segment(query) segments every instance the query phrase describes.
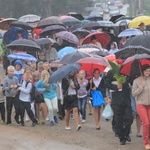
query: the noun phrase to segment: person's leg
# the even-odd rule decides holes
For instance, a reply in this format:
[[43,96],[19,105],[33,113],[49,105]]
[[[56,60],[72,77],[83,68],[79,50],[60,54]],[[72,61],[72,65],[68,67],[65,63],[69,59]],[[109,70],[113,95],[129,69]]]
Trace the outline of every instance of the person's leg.
[[42,112],[42,117],[44,122],[45,121],[48,114],[47,111],[47,107],[45,103],[40,103],[40,108]]
[[66,123],[66,129],[70,127],[69,124],[70,116],[71,110],[67,109],[66,108],[66,113],[65,117]]
[[6,102],[7,116],[7,124],[11,124],[11,114],[13,105],[13,101],[11,97],[6,97]]
[[5,122],[5,103],[3,102],[1,103],[0,104],[1,116],[2,121]]
[[24,126],[24,118],[25,112],[25,108],[22,101],[20,103],[20,111],[21,121],[21,125]]
[[85,96],[82,101],[82,119],[85,120],[86,120],[86,110],[87,100],[87,96]]
[[35,103],[33,102],[31,102],[31,111],[32,109],[34,116],[35,114]]
[[93,108],[94,112],[94,117],[96,125],[96,129],[100,129],[99,118],[98,112],[98,108],[96,107]]
[[53,114],[53,111],[52,100],[48,99],[49,98],[44,98],[46,104],[48,109],[49,114],[48,115],[51,123],[51,120],[54,124]]
[[37,123],[37,121],[31,109],[31,105],[30,102],[22,102],[23,105],[25,109],[26,110],[29,117],[32,121],[33,123]]
[[[82,98],[79,98],[78,101],[78,110],[81,115],[82,115],[82,102]],[[83,117],[84,116],[82,116],[82,117]]]
[[88,96],[88,103],[89,111],[89,115],[92,115],[92,106],[90,98]]
[[40,103],[36,103],[36,117],[39,122],[40,120]]
[[144,145],[147,146],[145,145],[150,145],[149,138],[150,126],[149,128],[150,124],[149,121],[150,123],[149,118],[149,113],[147,112],[149,112],[147,108],[149,107],[146,106],[137,104],[137,111],[139,115],[141,120],[142,120],[143,126],[143,137]]
[[141,126],[141,120],[138,114],[136,117],[136,122],[137,132],[137,136],[140,135],[138,136],[142,136],[140,132]]
[[58,123],[57,113],[58,109],[58,104],[57,97],[56,97],[52,99],[51,100],[52,106],[53,116],[55,123]]

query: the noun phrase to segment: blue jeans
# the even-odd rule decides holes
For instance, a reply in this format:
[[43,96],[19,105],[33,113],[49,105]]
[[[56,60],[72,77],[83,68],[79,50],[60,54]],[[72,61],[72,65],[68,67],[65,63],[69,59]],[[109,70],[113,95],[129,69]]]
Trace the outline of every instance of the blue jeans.
[[131,100],[132,112],[133,116],[136,116],[137,115],[136,104],[135,98],[132,96],[131,95]]
[[82,116],[82,119],[85,120],[86,120],[86,108],[87,100],[87,96],[86,96],[82,98],[79,98],[78,101],[78,109]]

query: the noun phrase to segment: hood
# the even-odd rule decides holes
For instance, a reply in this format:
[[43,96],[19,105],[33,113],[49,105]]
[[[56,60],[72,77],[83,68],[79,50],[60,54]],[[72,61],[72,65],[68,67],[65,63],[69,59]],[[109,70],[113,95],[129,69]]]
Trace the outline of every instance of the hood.
[[20,60],[16,60],[14,63],[14,67],[16,65],[20,65],[22,68],[22,61]]

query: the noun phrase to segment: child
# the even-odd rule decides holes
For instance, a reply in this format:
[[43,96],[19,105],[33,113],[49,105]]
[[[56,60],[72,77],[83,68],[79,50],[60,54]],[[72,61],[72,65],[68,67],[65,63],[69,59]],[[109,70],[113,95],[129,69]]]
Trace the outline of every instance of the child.
[[30,66],[31,66],[31,73],[33,76],[33,74],[36,70],[36,63],[34,62],[32,62]]
[[32,126],[34,127],[37,123],[37,121],[31,109],[31,97],[30,93],[32,89],[32,83],[30,81],[30,75],[29,73],[25,73],[24,76],[24,77],[21,87],[19,87],[20,93],[19,98],[21,102],[21,125],[24,126],[24,116],[25,110],[26,110],[29,117],[32,121]]
[[[35,99],[36,109],[36,116],[39,122],[40,120],[40,109],[42,111],[42,115],[43,119],[41,123],[44,124],[45,124],[45,120],[47,116],[47,107],[45,103],[44,98],[42,94],[43,93],[37,92],[36,95],[37,95]],[[36,85],[36,84],[39,80],[39,72],[37,71],[36,70],[33,74],[33,84]]]
[[3,93],[3,90],[1,82],[1,77],[0,80],[0,85],[1,83],[0,90],[0,107],[1,119],[3,122],[4,124],[5,122],[5,104],[4,100],[5,102],[5,97]]
[[50,75],[47,70],[43,70],[41,74],[41,81],[40,79],[36,85],[36,89],[37,91],[42,93],[44,97],[44,100],[48,108],[50,120],[50,126],[54,126],[54,120],[56,124],[57,122],[58,124],[57,112],[58,108],[57,99],[56,91],[56,87],[55,83],[49,84],[48,83],[48,82]]
[[14,72],[15,70],[14,66],[8,66],[7,71],[8,75],[7,76],[4,80],[3,84],[3,88],[5,92],[6,97],[6,101],[7,117],[7,125],[10,125],[12,123],[11,118],[12,108],[14,104],[15,110],[15,119],[18,125],[20,123],[19,121],[20,109],[20,105],[19,101],[16,97],[16,96],[18,92],[18,90],[17,90],[19,82],[17,77],[14,76]]

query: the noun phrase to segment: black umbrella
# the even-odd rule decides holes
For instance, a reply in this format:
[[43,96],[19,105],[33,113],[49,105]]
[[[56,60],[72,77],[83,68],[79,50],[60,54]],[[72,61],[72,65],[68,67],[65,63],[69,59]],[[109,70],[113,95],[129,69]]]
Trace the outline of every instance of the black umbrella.
[[52,74],[49,80],[49,83],[54,83],[60,80],[73,73],[79,69],[81,65],[80,65],[76,63],[74,64],[69,64],[65,66],[64,66],[56,71]]
[[91,22],[93,21],[86,23],[81,27],[85,29],[91,28],[94,29],[99,29],[100,28],[100,24],[97,22],[95,21]]
[[66,31],[66,28],[62,26],[58,25],[52,25],[50,26],[49,26],[43,29],[41,33],[40,32],[40,36],[45,37],[43,36],[47,36],[51,34],[53,33],[51,32],[55,32],[56,33],[62,31]]
[[87,16],[89,17],[85,18],[86,20],[95,21],[99,21],[103,20],[103,17],[99,15],[95,15],[91,16]]
[[73,13],[69,13],[68,16],[71,16],[76,18],[80,20],[84,20],[84,18],[81,14]]
[[80,52],[78,51],[70,54],[66,54],[60,61],[60,63],[65,64],[69,64],[74,63],[80,59],[87,57],[92,57],[90,55],[83,52]]
[[121,14],[118,14],[120,15],[113,16],[110,18],[110,22],[111,20],[114,24],[116,20],[125,15]]
[[127,40],[127,41],[123,47],[124,48],[122,48],[117,52],[115,54],[117,58],[121,58],[125,59],[136,54],[143,54],[145,53],[150,55],[150,35],[139,35],[134,37],[133,37]]
[[56,41],[50,38],[42,38],[35,40],[35,43],[39,45],[52,44],[56,42]]
[[11,27],[20,27],[26,30],[33,30],[33,27],[27,23],[25,22],[19,21],[15,21],[11,23]]
[[82,37],[86,37],[87,35],[91,33],[90,31],[85,29],[79,28],[73,31],[71,32],[76,35],[77,33],[78,35],[78,33],[82,35]]
[[17,40],[12,42],[12,43],[7,46],[9,49],[16,50],[29,51],[29,52],[32,51],[37,51],[41,50],[39,46],[34,42],[30,40],[24,39],[20,40]]
[[104,57],[108,55],[109,55],[109,53],[105,51],[101,50],[97,51],[94,51],[89,54],[94,55],[96,55]]

